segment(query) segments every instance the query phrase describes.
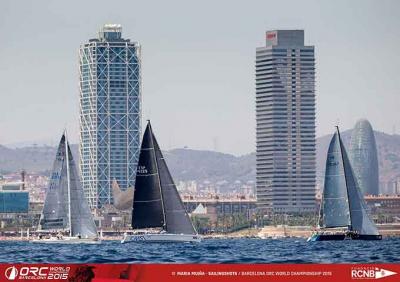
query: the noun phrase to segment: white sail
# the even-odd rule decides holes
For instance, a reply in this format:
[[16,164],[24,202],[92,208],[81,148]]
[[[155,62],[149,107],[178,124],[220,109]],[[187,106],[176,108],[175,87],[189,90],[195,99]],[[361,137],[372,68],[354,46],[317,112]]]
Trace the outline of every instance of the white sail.
[[70,205],[71,227],[71,235],[76,236],[80,235],[84,238],[97,238],[97,230],[87,201],[84,194],[77,172],[77,168],[70,149],[68,142],[67,141],[68,159],[68,163],[70,186]]
[[63,135],[61,139],[57,150],[56,157],[50,177],[49,187],[48,187],[39,225],[39,230],[54,230],[67,229],[69,228],[68,211],[68,194],[67,175],[65,153],[65,135]]
[[69,230],[71,236],[80,236],[84,238],[93,238],[97,237],[97,230],[79,179],[75,162],[65,134],[61,138],[58,148],[50,180],[50,184],[47,191],[45,202],[40,221],[39,230]]

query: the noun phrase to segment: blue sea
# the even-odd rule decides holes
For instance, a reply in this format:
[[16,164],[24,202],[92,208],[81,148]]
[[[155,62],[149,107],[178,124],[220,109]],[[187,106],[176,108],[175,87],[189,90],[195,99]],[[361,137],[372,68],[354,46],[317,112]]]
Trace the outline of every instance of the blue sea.
[[400,238],[385,238],[381,241],[341,241],[319,242],[308,242],[304,239],[293,238],[275,239],[242,239],[208,239],[196,244],[188,243],[181,244],[177,243],[169,243],[165,244],[155,243],[148,244],[144,243],[135,243],[121,244],[117,241],[105,241],[100,245],[68,245],[32,244],[28,242],[16,241],[0,241],[0,262],[16,262],[37,263],[41,262],[52,263],[379,263],[400,262]]

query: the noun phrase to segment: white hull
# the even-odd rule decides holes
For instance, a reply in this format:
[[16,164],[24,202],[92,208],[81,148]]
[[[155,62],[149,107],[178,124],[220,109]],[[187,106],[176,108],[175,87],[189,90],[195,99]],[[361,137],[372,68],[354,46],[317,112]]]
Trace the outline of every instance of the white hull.
[[181,234],[159,233],[148,233],[144,234],[139,234],[125,235],[121,243],[136,242],[201,242],[201,236],[199,235]]
[[80,239],[76,237],[64,237],[60,239],[54,237],[50,237],[52,238],[38,239],[33,239],[29,241],[30,243],[43,244],[100,244],[102,240],[90,238],[80,238]]

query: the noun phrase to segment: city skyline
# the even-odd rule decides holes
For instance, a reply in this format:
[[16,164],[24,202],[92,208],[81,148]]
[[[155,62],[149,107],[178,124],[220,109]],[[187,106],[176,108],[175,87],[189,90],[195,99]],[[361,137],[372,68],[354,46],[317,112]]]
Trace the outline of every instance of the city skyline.
[[[78,88],[76,82],[78,74],[77,46],[87,38],[94,36],[98,27],[107,22],[121,23],[125,28],[127,38],[134,38],[142,43],[144,87],[143,92],[143,119],[151,118],[165,149],[187,146],[197,149],[215,149],[237,155],[253,152],[255,148],[254,93],[254,46],[261,46],[263,39],[260,35],[266,30],[277,28],[292,28],[307,30],[306,45],[310,42],[316,46],[316,58],[318,62],[317,91],[317,136],[329,134],[338,120],[342,129],[351,128],[358,118],[368,118],[377,130],[391,133],[400,126],[396,111],[398,107],[397,97],[400,86],[395,74],[400,61],[396,48],[399,42],[399,21],[394,12],[399,4],[395,1],[380,3],[370,1],[333,3],[320,3],[316,1],[275,3],[271,2],[257,2],[253,5],[233,4],[229,13],[225,14],[223,24],[219,20],[226,3],[216,3],[211,11],[204,5],[192,8],[188,5],[181,5],[180,14],[174,14],[174,7],[182,3],[175,1],[168,5],[160,3],[160,12],[155,12],[154,17],[147,19],[144,13],[152,10],[147,4],[135,4],[136,14],[125,12],[132,5],[127,2],[125,11],[110,11],[100,5],[96,17],[88,17],[84,10],[89,10],[89,3],[82,3],[82,9],[76,12],[75,5],[48,2],[32,3],[18,3],[7,1],[2,4],[0,33],[5,40],[1,46],[2,62],[0,72],[3,82],[0,87],[3,100],[0,110],[0,144],[16,143],[20,141],[50,141],[55,144],[64,127],[68,127],[72,143],[78,143]],[[240,21],[240,15],[253,15],[245,22]],[[208,22],[202,16],[207,10]],[[340,22],[336,21],[338,13],[342,17]],[[266,10],[275,12],[265,16]],[[385,108],[385,115],[381,114],[381,108]],[[294,9],[284,9],[288,4]],[[170,20],[177,15],[179,20]]]

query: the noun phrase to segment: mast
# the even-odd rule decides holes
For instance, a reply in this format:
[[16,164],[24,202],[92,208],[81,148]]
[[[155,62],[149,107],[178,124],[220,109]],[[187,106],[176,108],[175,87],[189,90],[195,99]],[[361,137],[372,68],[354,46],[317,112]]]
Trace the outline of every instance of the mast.
[[336,128],[339,140],[339,144],[341,153],[341,159],[342,159],[344,175],[346,186],[347,201],[349,210],[350,226],[350,230],[352,230],[352,220],[350,203],[349,196],[348,186],[348,182],[345,170],[346,170],[344,163],[344,159],[343,148],[341,139],[340,135],[339,128],[337,125]]
[[65,129],[65,148],[66,156],[65,156],[67,172],[67,182],[68,200],[68,211],[69,229],[69,236],[72,237],[72,233],[71,206],[71,197],[70,180],[69,161],[68,142],[67,136],[67,132]]
[[161,184],[158,165],[157,160],[156,154],[155,150],[156,150],[154,143],[154,138],[150,122],[150,120],[147,120],[148,122],[149,127],[151,136],[151,141],[153,149],[153,155],[154,157],[157,174],[157,177],[159,185],[161,201],[162,208],[163,214],[163,228],[165,231],[167,222],[166,221],[166,216],[164,204],[163,194],[161,190],[162,189]]

